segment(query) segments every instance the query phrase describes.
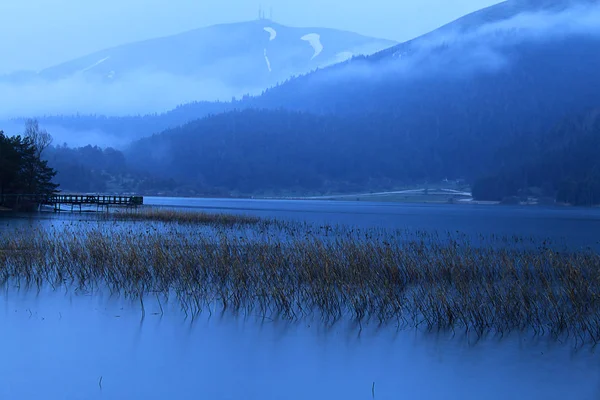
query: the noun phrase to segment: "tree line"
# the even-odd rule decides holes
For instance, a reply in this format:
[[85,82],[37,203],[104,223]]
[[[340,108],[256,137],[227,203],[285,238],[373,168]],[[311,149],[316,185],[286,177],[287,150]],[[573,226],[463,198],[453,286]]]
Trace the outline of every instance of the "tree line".
[[500,201],[509,197],[525,197],[533,195],[551,197],[557,202],[585,206],[600,204],[600,159],[597,153],[600,148],[600,110],[592,110],[566,118],[553,129],[542,135],[531,135],[528,139],[508,144],[504,151],[513,157],[504,157],[505,162],[476,179],[473,186],[474,197],[484,200],[495,200]]
[[18,201],[18,195],[36,195],[47,196],[53,194],[59,186],[53,180],[56,173],[42,157],[42,153],[50,145],[51,137],[45,130],[41,129],[36,121],[31,120],[26,123],[24,135],[8,136],[0,130],[0,205],[7,207],[14,207]]
[[391,189],[409,185],[457,179],[463,179],[472,184],[475,199],[501,201],[514,197],[521,198],[534,197],[578,205],[600,204],[600,162],[596,153],[600,146],[600,112],[593,111],[565,119],[550,131],[525,135],[505,134],[491,140],[482,140],[481,135],[467,132],[453,135],[444,134],[442,129],[422,132],[412,130],[392,115],[384,113],[368,113],[345,117],[279,110],[243,110],[209,117],[134,143],[125,153],[130,162],[156,176],[168,177],[194,188],[200,193],[209,189],[238,194],[268,194],[354,192]]
[[128,160],[123,152],[117,149],[110,147],[103,148],[90,145],[72,148],[65,145],[48,146],[43,156],[50,166],[57,171],[55,181],[60,183],[62,190],[68,192],[101,194],[99,193],[158,195],[180,195],[185,193],[180,193],[181,186],[169,177],[161,178],[148,173],[141,168],[137,168]]

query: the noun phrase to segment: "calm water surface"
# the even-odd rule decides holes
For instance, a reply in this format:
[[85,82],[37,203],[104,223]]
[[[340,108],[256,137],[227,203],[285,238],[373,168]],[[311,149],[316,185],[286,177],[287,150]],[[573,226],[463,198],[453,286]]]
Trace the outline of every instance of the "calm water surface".
[[[479,235],[516,236],[531,238],[540,243],[547,239],[555,243],[574,249],[589,248],[600,249],[600,208],[552,207],[465,205],[412,204],[311,200],[262,200],[240,199],[209,199],[145,197],[145,205],[191,209],[208,212],[220,212],[253,215],[284,220],[365,228],[379,228],[446,233],[460,232],[475,238]],[[85,215],[64,213],[58,216],[50,212],[33,215],[24,215],[17,219],[0,215],[0,230],[17,226],[46,226],[59,223],[72,223],[82,219],[94,219],[94,215]]]
[[149,205],[192,208],[206,211],[248,214],[279,219],[324,224],[354,226],[362,228],[383,228],[444,233],[458,231],[474,237],[478,235],[518,236],[540,240],[549,239],[556,243],[564,244],[571,248],[580,248],[591,247],[600,249],[600,208],[461,205],[413,204],[365,202],[292,200],[203,199],[146,197],[144,203]]
[[[476,343],[461,336],[440,336],[407,330],[366,326],[360,334],[356,328],[340,325],[327,330],[318,322],[289,323],[258,320],[254,316],[203,315],[194,321],[186,320],[179,310],[164,305],[165,313],[161,317],[157,302],[148,299],[146,316],[142,321],[139,304],[100,294],[24,290],[9,284],[0,294],[0,399],[292,399],[372,399],[375,381],[375,399],[600,399],[600,357],[588,348],[574,352],[571,345],[533,340],[529,337],[489,338]],[[145,198],[146,204],[169,207],[184,207],[213,212],[230,212],[321,224],[336,224],[366,228],[370,227],[478,234],[515,235],[551,239],[575,248],[590,246],[598,248],[600,237],[600,209],[481,206],[420,205],[340,202]],[[93,219],[93,215],[43,213],[30,216],[0,216],[0,235],[15,227],[47,227]]]
[[357,329],[341,325],[327,330],[318,323],[291,324],[214,314],[211,318],[205,315],[192,322],[168,306],[164,316],[154,315],[160,308],[148,300],[146,318],[141,320],[139,307],[126,301],[99,296],[67,295],[63,293],[43,292],[38,295],[12,290],[3,293],[0,314],[0,399],[11,399],[299,399],[372,399],[372,386],[375,381],[375,399],[558,399],[598,400],[600,393],[600,358],[588,349],[575,352],[569,347],[521,338],[490,339],[471,345],[465,338],[429,335],[423,333],[365,326],[360,336]]

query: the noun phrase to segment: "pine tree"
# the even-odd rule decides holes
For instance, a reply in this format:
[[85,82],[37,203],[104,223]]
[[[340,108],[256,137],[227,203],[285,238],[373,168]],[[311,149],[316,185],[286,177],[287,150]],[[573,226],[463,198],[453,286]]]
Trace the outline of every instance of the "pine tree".
[[15,195],[26,195],[49,196],[56,192],[58,185],[52,181],[56,173],[53,169],[49,167],[47,161],[41,159],[40,152],[34,143],[33,139],[28,137],[24,138],[20,136],[8,137],[0,130],[0,204],[7,205],[14,203]]

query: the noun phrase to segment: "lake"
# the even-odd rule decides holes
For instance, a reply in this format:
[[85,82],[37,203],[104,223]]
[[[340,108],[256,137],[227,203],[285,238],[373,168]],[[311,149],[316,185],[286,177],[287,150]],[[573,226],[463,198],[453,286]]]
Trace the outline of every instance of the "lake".
[[0,398],[5,399],[200,399],[349,399],[371,399],[375,381],[375,399],[545,399],[597,399],[600,394],[600,359],[587,349],[575,352],[568,346],[538,342],[516,336],[503,339],[493,338],[470,344],[465,338],[388,329],[377,331],[376,327],[365,327],[361,333],[354,327],[336,326],[328,330],[317,322],[285,323],[213,314],[210,319],[206,314],[194,321],[186,320],[175,310],[166,310],[164,316],[152,315],[160,310],[156,304],[146,304],[148,314],[142,322],[137,305],[114,298],[46,292],[39,295],[11,290],[2,294],[0,345]]
[[[366,229],[373,228],[405,230],[411,232],[419,231],[467,235],[473,242],[477,242],[479,236],[513,237],[518,236],[538,244],[548,240],[559,250],[566,249],[574,250],[591,248],[600,251],[600,208],[485,205],[421,204],[341,201],[311,200],[208,199],[187,198],[144,197],[144,205],[220,213],[244,214],[287,221],[306,222],[317,225],[339,225]],[[53,224],[76,223],[81,220],[92,220],[96,218],[95,214],[61,213],[44,212],[35,214],[5,215],[0,214],[0,231],[18,226],[49,226]]]
[[308,222],[316,224],[346,225],[364,228],[382,228],[445,233],[458,231],[473,237],[480,235],[512,236],[531,237],[539,241],[549,239],[556,243],[564,244],[571,248],[600,248],[600,208],[551,207],[481,205],[455,205],[390,203],[312,200],[261,200],[239,199],[197,199],[145,197],[145,204],[158,206],[190,208],[213,212],[239,213],[286,220]]
[[[460,232],[475,238],[479,235],[513,236],[532,238],[540,242],[548,239],[555,243],[574,249],[591,248],[600,249],[600,208],[482,205],[422,204],[304,200],[213,199],[150,197],[144,197],[144,205],[222,213],[245,214],[288,221],[306,222],[318,225],[328,224],[365,228],[377,228],[446,233]],[[13,214],[0,215],[0,228],[11,228],[17,225],[25,226],[34,225],[48,226],[54,223],[76,222],[82,219],[95,219],[94,214],[62,213],[58,215],[50,212],[33,214],[20,214],[17,219]]]
[[[398,399],[596,399],[600,398],[600,358],[589,346],[574,351],[573,345],[534,338],[527,334],[477,339],[461,334],[436,334],[390,326],[379,328],[374,324],[358,327],[341,323],[327,329],[321,321],[285,322],[259,318],[255,316],[205,313],[193,320],[184,316],[174,302],[165,305],[162,315],[157,301],[147,299],[145,319],[141,314],[139,303],[103,294],[43,289],[39,292],[8,284],[0,292],[0,399],[113,399],[132,398],[155,399]],[[146,198],[145,204],[169,207],[183,207],[214,212],[227,212],[314,223],[431,231],[460,231],[471,235],[484,234],[513,235],[549,238],[573,248],[599,245],[600,209],[485,206],[393,204],[320,201],[239,200]],[[15,226],[73,224],[92,215],[42,213],[31,216],[2,217],[0,235]]]

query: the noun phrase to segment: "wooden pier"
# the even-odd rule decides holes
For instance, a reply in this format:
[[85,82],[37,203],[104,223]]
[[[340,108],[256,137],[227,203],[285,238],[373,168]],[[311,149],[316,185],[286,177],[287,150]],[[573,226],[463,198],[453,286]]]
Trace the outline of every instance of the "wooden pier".
[[54,206],[54,211],[61,211],[61,205],[71,205],[71,211],[74,211],[74,207],[79,207],[79,211],[82,212],[82,206],[96,206],[97,210],[104,209],[108,211],[110,207],[137,207],[143,205],[143,197],[139,196],[119,196],[97,195],[61,195],[52,195],[44,202],[39,204]]
[[73,212],[77,207],[81,213],[83,210],[83,206],[95,206],[97,211],[104,210],[108,211],[112,207],[137,207],[143,205],[143,197],[139,196],[127,196],[75,194],[57,194],[48,196],[32,194],[13,194],[9,195],[0,196],[0,204],[6,204],[9,200],[9,203],[17,206],[28,205],[34,205],[40,208],[43,206],[52,206],[56,212],[60,211],[64,211],[60,206],[70,206]]

